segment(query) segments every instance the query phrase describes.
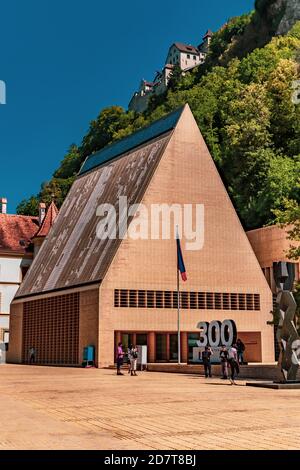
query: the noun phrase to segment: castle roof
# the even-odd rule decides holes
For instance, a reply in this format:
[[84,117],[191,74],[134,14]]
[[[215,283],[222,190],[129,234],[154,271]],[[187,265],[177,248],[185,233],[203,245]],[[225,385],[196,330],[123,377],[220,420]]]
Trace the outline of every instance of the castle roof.
[[57,216],[59,211],[54,202],[52,201],[48,209],[40,227],[39,228],[37,232],[34,236],[34,238],[42,237],[46,237],[48,234]]
[[32,238],[36,232],[38,227],[38,217],[20,215],[0,214],[0,252],[7,254],[18,254],[23,255],[26,253]]
[[212,37],[213,35],[213,33],[209,28],[203,38],[204,39],[206,39],[208,37]]
[[174,44],[179,51],[192,54],[199,55],[199,50],[194,46],[178,42],[174,43]]

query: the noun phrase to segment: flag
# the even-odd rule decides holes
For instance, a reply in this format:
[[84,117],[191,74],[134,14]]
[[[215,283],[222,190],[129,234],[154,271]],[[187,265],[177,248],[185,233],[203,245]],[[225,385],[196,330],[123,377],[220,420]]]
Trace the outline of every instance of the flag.
[[177,267],[181,274],[181,277],[184,282],[187,281],[187,276],[182,254],[179,236],[178,233],[176,238],[177,248]]

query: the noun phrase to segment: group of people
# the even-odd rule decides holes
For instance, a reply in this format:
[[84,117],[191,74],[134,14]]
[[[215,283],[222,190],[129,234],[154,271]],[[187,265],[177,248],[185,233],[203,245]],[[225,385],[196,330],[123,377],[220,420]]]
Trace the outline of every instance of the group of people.
[[[222,368],[222,379],[228,379],[228,377],[233,385],[234,383],[234,379],[239,373],[239,365],[244,363],[244,356],[245,346],[242,341],[238,338],[237,343],[228,348],[226,346],[222,346],[219,354]],[[127,354],[128,373],[132,376],[136,376],[138,353],[138,348],[132,344],[128,347]],[[213,353],[212,349],[207,345],[202,353],[202,361],[204,366],[205,378],[212,377],[211,360]],[[123,350],[123,345],[119,341],[117,349],[116,361],[117,365],[117,375],[125,375],[121,372],[121,368],[123,365],[126,354]],[[228,371],[228,367],[230,367],[230,377]]]
[[[138,348],[134,345],[130,345],[128,348],[127,352],[128,372],[131,376],[137,376],[136,369],[137,371]],[[119,344],[118,342],[117,355],[117,375],[124,375],[121,371],[121,367],[124,363],[124,359],[125,353],[123,350],[123,346],[121,342]]]
[[[226,346],[222,346],[219,354],[222,368],[222,379],[228,379],[228,377],[233,385],[234,381],[240,370],[239,365],[244,363],[244,356],[245,346],[242,341],[238,338],[237,343],[228,348]],[[211,366],[211,357],[213,353],[211,348],[207,345],[202,353],[202,359],[206,378],[212,377]],[[230,378],[228,371],[228,365],[230,368]]]

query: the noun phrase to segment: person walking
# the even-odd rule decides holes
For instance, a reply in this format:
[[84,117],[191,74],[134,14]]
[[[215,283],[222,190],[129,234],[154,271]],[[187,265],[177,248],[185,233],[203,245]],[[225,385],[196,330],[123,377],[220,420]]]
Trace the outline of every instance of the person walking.
[[133,345],[129,345],[127,349],[127,358],[128,370],[128,374],[132,373],[131,372],[131,366],[130,353],[132,346]]
[[220,352],[220,356],[222,371],[222,378],[224,379],[228,379],[228,352],[227,348],[223,345]]
[[137,376],[136,372],[137,368],[138,351],[135,345],[131,345],[130,351],[129,352],[130,364],[131,376]]
[[35,362],[35,349],[34,347],[30,347],[29,350],[29,364],[34,364]]
[[205,346],[205,350],[202,353],[202,359],[204,367],[205,374],[205,378],[212,377],[211,368],[211,363],[210,359],[212,355],[212,351],[210,347],[209,346]]
[[228,362],[230,366],[231,372],[231,379],[230,377],[231,384],[235,384],[234,378],[235,380],[235,374],[239,375],[239,368],[237,352],[237,348],[236,344],[235,344],[231,346],[228,351]]
[[118,344],[117,351],[117,355],[116,359],[117,365],[117,375],[124,375],[121,371],[121,367],[123,364],[123,359],[124,355],[122,343],[120,341]]
[[238,360],[239,364],[243,364],[244,362],[244,353],[246,348],[245,347],[244,343],[239,339],[237,341],[237,350]]

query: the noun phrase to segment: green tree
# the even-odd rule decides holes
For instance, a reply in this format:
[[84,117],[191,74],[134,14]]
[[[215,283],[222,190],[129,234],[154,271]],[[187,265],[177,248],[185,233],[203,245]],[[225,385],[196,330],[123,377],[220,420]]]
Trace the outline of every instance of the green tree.
[[[288,256],[293,260],[299,260],[300,256],[300,208],[299,197],[298,201],[291,199],[285,199],[283,208],[274,211],[277,217],[276,221],[282,225],[289,228],[288,234],[291,241],[291,247],[289,251]],[[296,187],[299,192],[300,190],[300,178],[298,172],[298,182]]]
[[36,196],[32,196],[28,199],[25,199],[20,202],[16,210],[17,214],[29,216],[37,216],[39,213],[39,200]]
[[170,78],[168,84],[168,88],[173,91],[175,91],[179,89],[181,80],[182,80],[182,71],[179,65],[175,65],[170,76]]

